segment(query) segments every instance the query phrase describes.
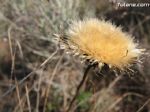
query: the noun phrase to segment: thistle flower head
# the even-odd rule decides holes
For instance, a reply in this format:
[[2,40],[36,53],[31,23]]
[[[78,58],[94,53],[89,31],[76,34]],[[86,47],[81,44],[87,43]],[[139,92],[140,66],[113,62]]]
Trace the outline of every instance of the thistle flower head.
[[66,37],[62,39],[62,44],[63,44],[65,48],[70,50],[77,55],[78,55],[86,60],[87,59],[94,63],[98,63],[101,67],[104,63],[112,67],[118,68],[122,70],[125,68],[127,68],[133,63],[137,61],[139,56],[142,54],[143,50],[138,48],[138,44],[134,42],[133,38],[128,34],[122,31],[121,27],[117,27],[110,22],[102,20],[94,19],[85,19],[87,20],[73,22],[66,33]]

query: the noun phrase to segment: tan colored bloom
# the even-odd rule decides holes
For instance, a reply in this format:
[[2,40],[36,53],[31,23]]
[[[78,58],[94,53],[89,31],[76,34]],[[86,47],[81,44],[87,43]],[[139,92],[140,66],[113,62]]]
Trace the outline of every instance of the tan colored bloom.
[[122,31],[121,27],[117,27],[110,22],[102,20],[94,19],[86,19],[86,20],[74,22],[70,26],[67,32],[67,36],[64,38],[62,38],[62,42],[65,48],[70,49],[76,55],[80,55],[82,58],[92,60],[93,63],[97,62],[100,66],[104,64],[105,63],[112,67],[118,68],[122,70],[125,68],[129,67],[132,63],[136,62],[143,51],[143,49],[138,49],[138,44],[134,42],[133,38],[128,34]]

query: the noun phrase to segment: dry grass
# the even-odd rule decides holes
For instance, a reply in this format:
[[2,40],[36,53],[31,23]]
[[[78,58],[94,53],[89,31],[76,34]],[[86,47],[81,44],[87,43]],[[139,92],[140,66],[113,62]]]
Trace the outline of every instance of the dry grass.
[[[115,11],[112,6],[110,9],[105,3],[101,1],[103,6],[95,5],[96,1],[72,0],[37,0],[39,1],[31,0],[1,0],[0,9],[0,81],[0,112],[65,112],[69,105],[70,101],[75,94],[76,88],[82,78],[84,69],[83,64],[80,64],[79,60],[75,57],[65,54],[64,51],[59,49],[59,45],[54,39],[53,34],[60,34],[66,30],[70,22],[74,19],[78,20],[88,16],[90,17],[97,16],[98,14],[102,15],[110,10]],[[113,110],[116,112],[120,112],[124,111],[133,112],[137,110],[141,112],[148,112],[149,99],[146,103],[146,101],[149,97],[149,83],[150,79],[149,72],[149,57],[147,57],[144,62],[145,63],[144,69],[139,65],[137,65],[138,71],[133,78],[129,78],[125,73],[122,78],[116,81],[117,77],[105,67],[97,76],[92,69],[89,73],[89,76],[86,80],[78,97],[71,111],[74,112],[96,112],[100,111],[100,105],[102,105],[101,111]],[[129,23],[125,23],[131,19],[122,20],[122,16],[117,19],[108,14],[111,19],[118,25],[121,18],[122,26],[127,29],[134,27],[136,29],[129,31],[137,37],[141,37],[140,41],[144,47],[149,48],[149,33],[145,30],[149,28],[149,18],[141,20],[140,16],[138,24],[133,24],[136,20]],[[115,100],[116,104],[112,104]],[[148,16],[145,15],[141,17]],[[140,33],[135,33],[139,31]]]

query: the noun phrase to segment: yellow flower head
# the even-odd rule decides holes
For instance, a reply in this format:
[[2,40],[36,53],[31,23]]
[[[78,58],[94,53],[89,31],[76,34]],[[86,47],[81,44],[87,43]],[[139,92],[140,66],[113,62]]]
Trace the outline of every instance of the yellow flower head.
[[103,65],[104,63],[112,67],[118,68],[122,70],[138,60],[138,57],[142,54],[143,50],[144,49],[138,49],[138,44],[134,42],[132,37],[128,34],[122,31],[121,27],[117,27],[110,22],[102,20],[94,19],[85,19],[87,20],[73,22],[66,33],[67,36],[64,38],[62,38],[62,42],[65,48],[69,49],[73,51],[73,53],[78,54],[85,59],[89,59],[90,60],[94,63],[98,63],[99,65]]

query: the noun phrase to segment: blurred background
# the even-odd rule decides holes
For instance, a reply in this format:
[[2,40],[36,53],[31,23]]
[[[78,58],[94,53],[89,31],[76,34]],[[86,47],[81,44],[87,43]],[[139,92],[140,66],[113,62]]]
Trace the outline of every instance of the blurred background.
[[[149,53],[150,43],[150,7],[121,7],[116,4],[121,3],[150,3],[150,0],[76,0],[0,0],[0,112],[65,112],[69,105],[74,95],[78,85],[82,79],[86,66],[85,64],[81,64],[80,60],[76,57],[67,54],[62,50],[60,50],[58,42],[54,40],[53,34],[60,34],[66,30],[70,21],[74,20],[78,20],[89,17],[94,17],[111,21],[118,26],[122,27],[124,32],[128,32],[134,36],[135,41],[139,43],[141,48],[146,48],[147,54]],[[85,82],[82,87],[80,92],[70,112],[150,112],[150,58],[148,54],[142,57],[142,64],[138,63],[132,68],[135,72],[119,73],[117,77],[114,72],[110,70],[102,70],[97,76],[95,70],[91,70]]]

